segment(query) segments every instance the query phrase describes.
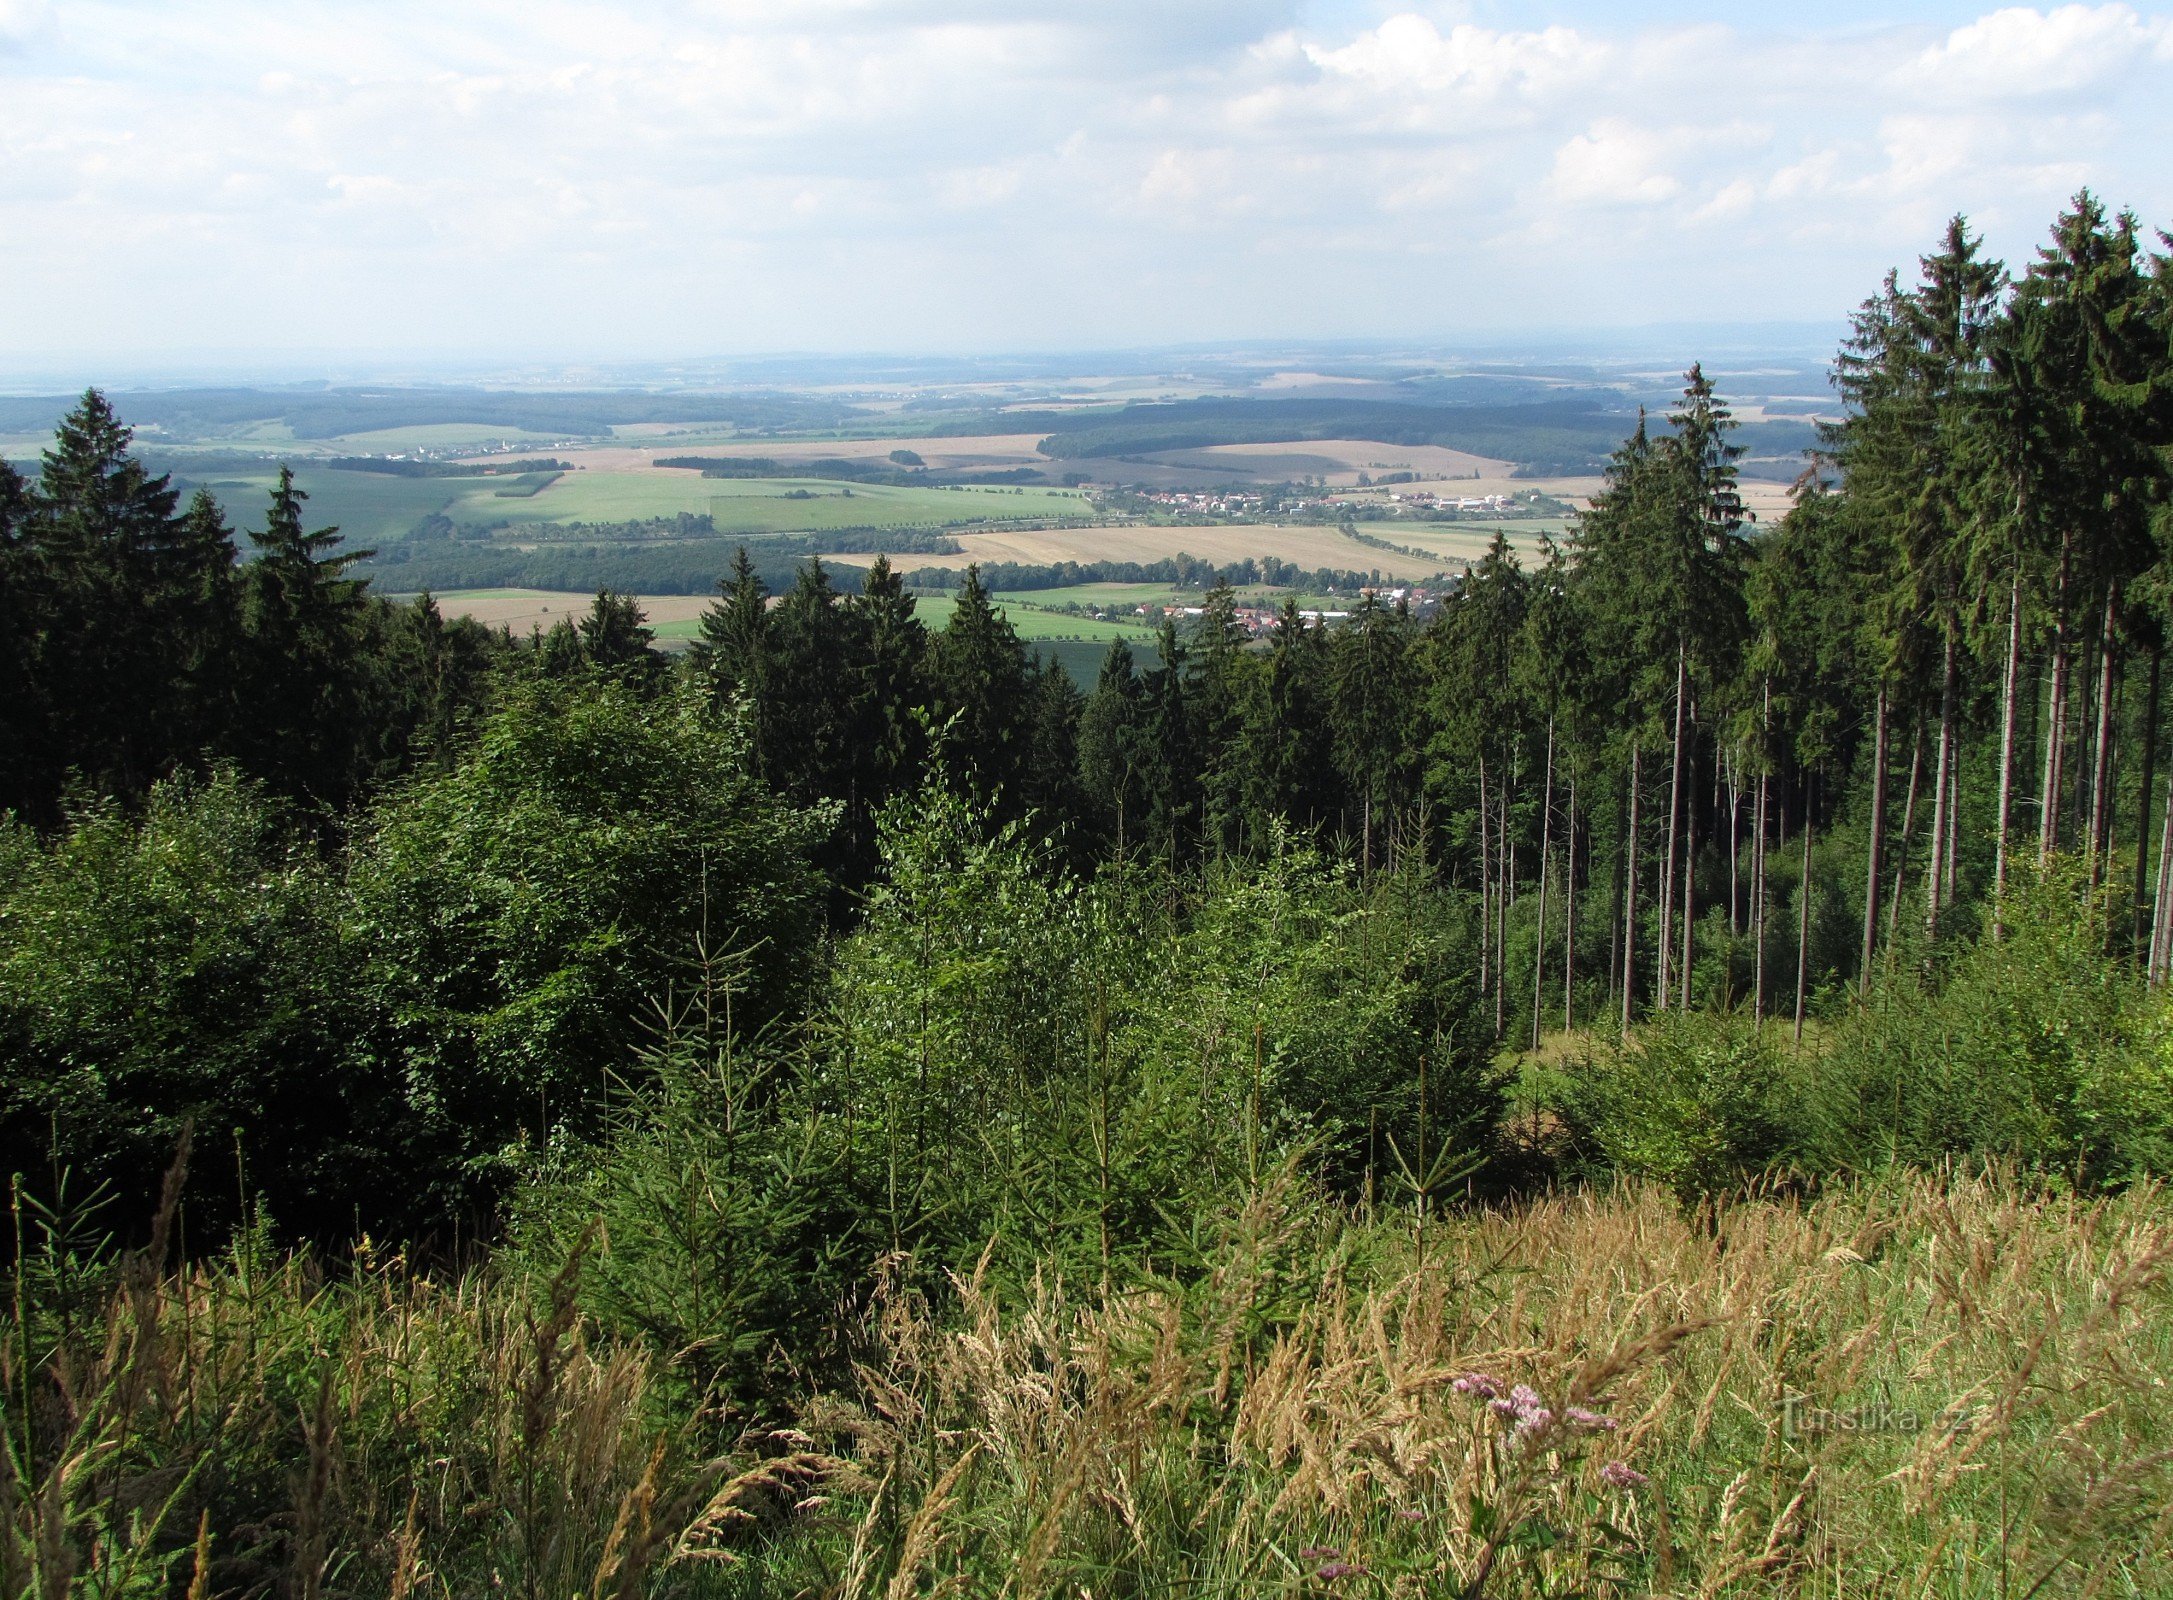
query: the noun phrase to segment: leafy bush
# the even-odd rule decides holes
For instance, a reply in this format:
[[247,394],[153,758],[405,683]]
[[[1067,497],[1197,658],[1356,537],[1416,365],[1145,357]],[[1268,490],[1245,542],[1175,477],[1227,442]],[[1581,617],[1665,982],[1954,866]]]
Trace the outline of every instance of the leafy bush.
[[416,780],[378,807],[351,859],[348,936],[358,957],[367,1010],[357,1049],[367,1069],[401,1082],[415,1179],[439,1213],[485,1195],[559,1127],[590,1135],[600,1129],[608,1077],[633,1055],[644,1009],[666,993],[699,941],[740,961],[732,1029],[750,1035],[793,1012],[815,980],[822,884],[806,862],[827,821],[782,803],[751,773],[743,730],[689,690],[648,702],[620,684],[524,684],[454,770]]
[[1738,1018],[1669,1012],[1647,1023],[1624,1041],[1605,1043],[1568,1067],[1528,1070],[1522,1091],[1533,1103],[1561,1118],[1575,1156],[1621,1173],[1662,1183],[1686,1205],[1737,1189],[1748,1179],[1779,1166],[1792,1155],[1806,1106],[1790,1065],[1770,1037]]
[[2000,1158],[2096,1187],[2173,1170],[2173,1034],[2164,1008],[2125,964],[2108,956],[2109,924],[2121,897],[2091,885],[2070,865],[2042,878],[2022,878],[2011,895],[2001,938],[1985,937],[1960,947],[1949,967],[1928,976],[1906,965],[1876,991],[1869,1005],[1838,1025],[1817,1066],[1816,1090],[1823,1113],[1810,1130],[1814,1159],[1826,1168],[1935,1163],[1959,1155]]
[[194,1125],[198,1148],[219,1154],[191,1199],[200,1229],[233,1219],[237,1184],[231,1157],[239,1143],[248,1186],[265,1195],[281,1220],[304,1229],[339,1224],[368,1179],[368,1131],[378,1122],[343,1069],[338,1021],[344,1002],[334,885],[292,834],[285,809],[229,770],[201,781],[177,779],[154,787],[138,820],[103,802],[83,812],[47,846],[14,820],[0,816],[0,1165],[46,1190],[56,1169],[73,1168],[79,1192],[105,1183],[142,1216],[185,1126]]

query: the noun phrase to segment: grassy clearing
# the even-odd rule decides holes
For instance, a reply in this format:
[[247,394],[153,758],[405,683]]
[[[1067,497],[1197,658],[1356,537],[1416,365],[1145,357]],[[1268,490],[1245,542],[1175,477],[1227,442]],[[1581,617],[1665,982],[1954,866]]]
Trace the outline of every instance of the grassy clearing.
[[[1104,645],[1112,639],[1152,640],[1154,630],[1142,620],[1106,621],[1047,612],[1014,600],[1001,607],[1019,637],[1031,642],[1063,639],[1096,641]],[[916,614],[928,628],[939,629],[947,625],[956,603],[949,595],[919,597]]]
[[370,454],[391,454],[420,449],[455,450],[489,447],[502,442],[516,444],[545,444],[561,441],[565,436],[499,425],[472,423],[444,423],[378,429],[344,435],[331,442],[344,452]]
[[[2173,1209],[2154,1187],[2095,1202],[1983,1179],[1918,1176],[1686,1215],[1656,1190],[1576,1195],[1418,1225],[1408,1213],[1343,1211],[1271,1178],[1238,1216],[1208,1220],[1198,1265],[1166,1281],[998,1290],[976,1273],[935,1282],[900,1259],[881,1268],[861,1315],[850,1374],[765,1417],[687,1409],[668,1357],[610,1338],[581,1315],[579,1285],[611,1243],[592,1234],[560,1270],[433,1277],[368,1254],[336,1278],[251,1246],[175,1274],[148,1255],[100,1282],[78,1261],[67,1320],[16,1319],[9,1356],[65,1360],[72,1402],[48,1455],[0,1454],[9,1567],[36,1593],[63,1593],[70,1569],[101,1574],[100,1593],[349,1593],[748,1596],[951,1592],[1019,1595],[1556,1595],[2052,1597],[2164,1595],[2173,1584],[2173,1416],[2161,1393],[2173,1360]],[[1517,1430],[1485,1402],[1484,1384],[1527,1384],[1549,1419]]]
[[463,523],[615,522],[709,514],[722,534],[798,532],[869,526],[930,527],[992,519],[1078,517],[1090,509],[1084,497],[1073,492],[1031,489],[1022,494],[988,489],[933,489],[852,484],[820,479],[708,479],[692,472],[658,471],[618,472],[587,471],[567,474],[524,501],[510,502],[497,494],[495,485],[465,486],[446,514]]
[[[1155,584],[1094,583],[1039,590],[1009,591],[995,598],[1022,605],[1051,607],[1073,604],[1100,608],[1123,613],[1143,605],[1191,607],[1202,603],[1202,591]],[[1335,609],[1349,606],[1353,597],[1309,593],[1263,585],[1236,587],[1233,592],[1239,605],[1279,607],[1287,600],[1295,599],[1302,609]],[[916,564],[919,558],[905,558]]]
[[[305,512],[311,526],[336,526],[352,546],[375,547],[398,541],[426,516],[443,512],[471,486],[462,480],[400,478],[382,474],[328,470],[310,465],[306,460],[295,463],[296,484],[310,496]],[[261,527],[277,474],[274,468],[261,473],[221,474],[207,484],[236,529]],[[501,507],[515,502],[499,501]]]

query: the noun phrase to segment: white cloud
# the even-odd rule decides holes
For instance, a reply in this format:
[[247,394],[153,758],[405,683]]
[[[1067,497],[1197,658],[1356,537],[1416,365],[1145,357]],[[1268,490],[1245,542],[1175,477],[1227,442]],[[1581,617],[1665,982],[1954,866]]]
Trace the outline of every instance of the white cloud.
[[2145,20],[2127,5],[2068,5],[2044,13],[2026,8],[2003,8],[1951,32],[1945,39],[1921,52],[1895,76],[1896,88],[1934,91],[1967,99],[2026,97],[2073,93],[2115,78],[2142,64],[2173,60],[2173,28],[2163,19]]
[[1854,301],[1953,209],[1984,217],[2008,255],[2026,250],[2065,194],[2086,180],[2155,221],[2173,221],[2173,25],[2127,4],[1991,10],[1963,27],[1784,32],[1768,24],[1491,27],[1406,4],[1336,24],[1290,0],[543,0],[140,0],[0,1],[0,349],[199,342],[336,344],[358,335],[626,354],[880,342],[906,312],[926,344],[1092,342],[1295,333],[1427,331],[1451,317],[1528,324],[1605,305],[1626,317],[1826,315]]

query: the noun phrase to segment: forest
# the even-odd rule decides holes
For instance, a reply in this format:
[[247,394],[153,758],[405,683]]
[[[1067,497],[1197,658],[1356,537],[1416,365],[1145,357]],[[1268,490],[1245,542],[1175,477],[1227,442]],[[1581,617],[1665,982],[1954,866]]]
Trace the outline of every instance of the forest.
[[1033,656],[970,568],[939,631],[885,557],[849,593],[812,557],[782,582],[742,549],[688,652],[666,657],[624,594],[522,640],[376,594],[285,474],[252,529],[145,469],[124,419],[94,390],[60,423],[34,477],[0,468],[0,1161],[11,1179],[0,1371],[0,1596],[656,1595],[2136,1595],[2173,1588],[2173,1211],[2173,765],[2160,751],[2173,477],[2173,259],[2086,192],[2012,272],[1962,222],[1863,304],[1834,363],[1838,416],[1779,522],[1753,523],[1735,488],[1740,430],[1703,368],[1614,450],[1592,505],[1528,567],[1499,538],[1425,623],[1371,591],[1331,628],[1287,608],[1271,639],[1247,639],[1226,581],[1140,653],[1117,641],[1090,688]]

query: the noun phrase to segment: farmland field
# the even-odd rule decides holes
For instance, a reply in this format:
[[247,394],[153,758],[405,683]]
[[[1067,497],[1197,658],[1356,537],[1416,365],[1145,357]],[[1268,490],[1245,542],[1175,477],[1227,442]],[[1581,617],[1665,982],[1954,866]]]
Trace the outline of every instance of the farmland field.
[[[532,627],[548,628],[570,615],[577,620],[589,609],[592,595],[530,589],[479,589],[443,592],[433,597],[443,616],[468,616],[490,628],[508,627],[518,636],[525,636]],[[634,597],[660,640],[692,637],[712,597],[699,595],[642,595]]]
[[[295,466],[296,485],[310,496],[303,513],[310,527],[337,526],[352,547],[375,547],[398,541],[427,515],[440,512],[471,485],[469,480],[403,478],[373,473],[337,471],[310,466],[306,461]],[[219,474],[206,483],[237,531],[262,526],[277,470],[257,474]],[[474,480],[491,484],[501,480]]]
[[1529,566],[1537,560],[1541,535],[1550,535],[1560,542],[1571,524],[1568,518],[1535,518],[1484,522],[1373,522],[1357,524],[1361,532],[1456,562],[1477,561],[1483,557],[1497,530],[1503,533],[1523,564]]
[[[548,628],[569,616],[577,620],[588,611],[591,595],[531,589],[479,589],[444,592],[433,597],[445,616],[468,616],[490,627],[508,627],[517,635],[526,635],[532,627]],[[1097,662],[1110,640],[1120,637],[1135,641],[1151,640],[1153,630],[1141,621],[1106,622],[1048,613],[1014,602],[1001,606],[1020,637],[1035,646],[1058,642],[1079,642]],[[661,646],[679,645],[696,637],[702,615],[711,602],[711,596],[646,594],[634,596]],[[949,596],[920,596],[915,614],[931,630],[946,626],[955,604]]]
[[[894,563],[909,569],[924,566],[962,568],[970,564],[1116,561],[1150,563],[1183,553],[1221,565],[1271,556],[1307,568],[1380,572],[1394,581],[1420,579],[1461,563],[1414,557],[1361,544],[1328,525],[1255,525],[1169,526],[1134,525],[958,534],[959,554],[894,558]],[[837,560],[865,567],[873,556],[841,555]]]
[[[1066,639],[1093,641],[1105,646],[1109,640],[1120,637],[1133,640],[1151,639],[1154,629],[1142,620],[1101,620],[1046,612],[1014,600],[1007,602],[998,596],[998,605],[1022,640],[1035,641]],[[930,629],[939,629],[948,624],[955,602],[948,596],[921,596],[916,614]]]
[[484,480],[460,480],[460,493],[445,514],[463,523],[621,522],[704,514],[712,516],[720,533],[772,533],[872,526],[935,526],[991,519],[1080,517],[1090,513],[1089,502],[1077,492],[1044,489],[928,488],[851,484],[819,479],[711,479],[691,471],[571,472],[530,498],[510,503]]

